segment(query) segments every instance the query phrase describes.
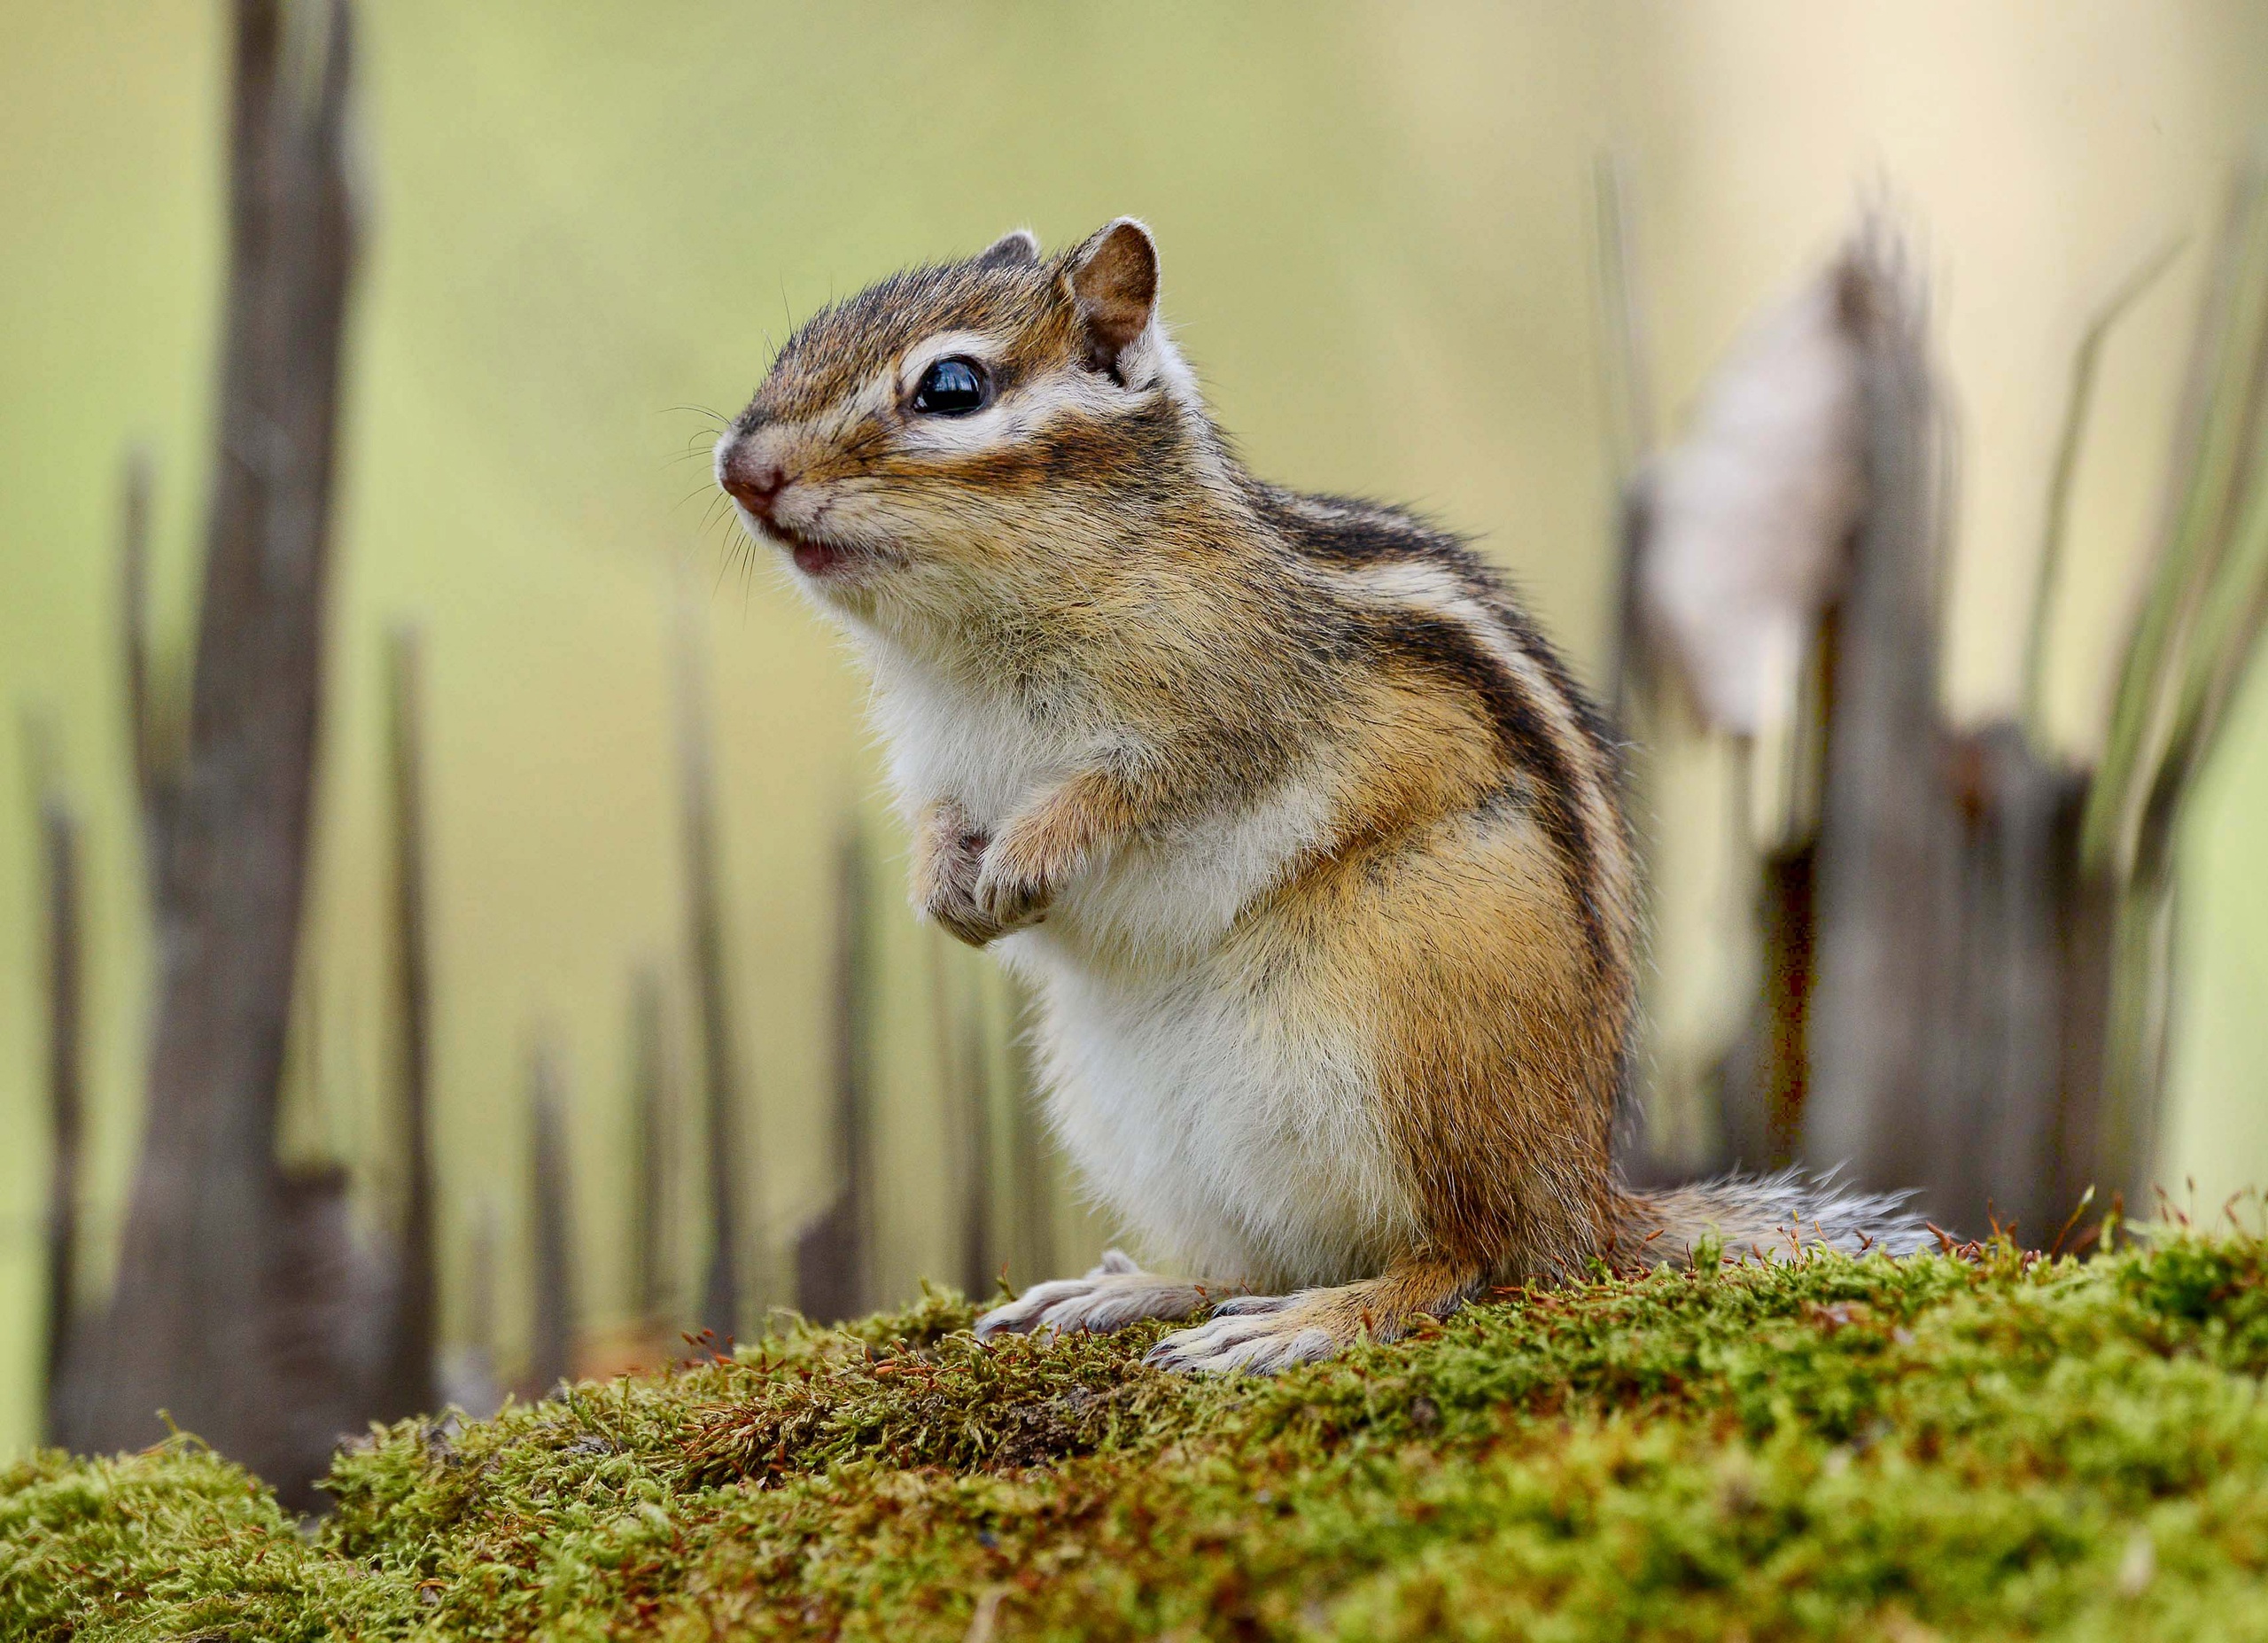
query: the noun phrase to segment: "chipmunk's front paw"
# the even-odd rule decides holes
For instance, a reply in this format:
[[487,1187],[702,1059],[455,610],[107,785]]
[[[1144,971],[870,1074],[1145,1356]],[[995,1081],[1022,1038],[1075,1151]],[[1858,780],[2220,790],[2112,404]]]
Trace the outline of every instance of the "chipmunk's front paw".
[[941,801],[932,807],[922,830],[915,872],[914,900],[920,914],[969,946],[983,946],[1007,931],[1006,927],[986,917],[977,906],[976,889],[980,869],[990,839],[954,802]]
[[985,851],[973,887],[973,900],[978,916],[1005,932],[1041,922],[1053,899],[1065,870],[1038,829],[1012,826],[998,836]]
[[1268,1374],[1297,1364],[1317,1361],[1332,1356],[1342,1343],[1332,1320],[1311,1304],[1308,1295],[1243,1297],[1223,1302],[1208,1322],[1166,1335],[1145,1357],[1146,1364],[1175,1372]]
[[1144,1320],[1186,1318],[1199,1314],[1222,1290],[1144,1272],[1122,1251],[1105,1250],[1099,1265],[1081,1278],[1036,1284],[1014,1301],[983,1314],[974,1328],[980,1341],[1005,1333],[1060,1334],[1081,1330],[1106,1333]]

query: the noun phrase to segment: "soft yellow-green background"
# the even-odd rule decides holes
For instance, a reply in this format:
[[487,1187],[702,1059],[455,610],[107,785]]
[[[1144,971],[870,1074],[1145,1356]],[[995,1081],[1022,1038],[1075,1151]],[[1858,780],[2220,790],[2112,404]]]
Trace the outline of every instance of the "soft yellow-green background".
[[[2095,739],[2106,668],[2159,494],[2178,369],[2224,167],[2268,109],[2268,10],[2243,4],[1559,4],[1480,6],[904,6],[380,0],[362,7],[370,252],[353,329],[322,837],[290,1144],[361,1159],[385,1184],[379,666],[384,627],[414,617],[428,633],[442,1188],[452,1333],[493,1328],[510,1358],[524,1324],[510,1283],[492,1327],[468,1317],[467,1229],[487,1212],[520,1249],[524,1063],[534,1033],[555,1034],[571,1077],[588,1320],[623,1316],[627,971],[657,959],[684,997],[669,692],[675,590],[692,588],[712,659],[738,1022],[756,1090],[765,1239],[777,1245],[829,1191],[819,1128],[833,828],[874,789],[855,680],[830,638],[767,571],[741,579],[703,525],[703,407],[734,409],[796,317],[905,260],[971,250],[1017,222],[1058,243],[1121,211],[1145,215],[1164,246],[1167,308],[1251,461],[1276,479],[1406,498],[1483,539],[1586,669],[1603,654],[1610,483],[1591,269],[1591,160],[1611,144],[1629,161],[1658,396],[1674,410],[1751,311],[1822,253],[1867,197],[1899,206],[1937,284],[1943,353],[1963,414],[1963,486],[1948,697],[1969,715],[2006,705],[2070,353],[2091,308],[2148,249],[2185,230],[2193,247],[2117,336],[2088,450],[2054,671],[2059,733],[2080,752]],[[160,627],[175,650],[185,641],[206,455],[218,253],[222,9],[215,0],[0,1],[0,795],[22,793],[19,708],[47,715],[89,820],[97,1268],[128,1178],[149,977],[115,665],[113,477],[122,440],[144,435],[159,455]],[[2268,1173],[2268,882],[2256,818],[2268,797],[2268,685],[2256,677],[2185,839],[2184,986],[2163,1172],[2210,1196]],[[0,1451],[33,1437],[43,1046],[27,807],[9,798],[0,831]],[[1678,1086],[1730,1020],[1739,909],[1705,869],[1724,797],[1703,759],[1653,825],[1675,895],[1663,909],[1656,1061],[1687,1125],[1706,1124]],[[892,1291],[947,1265],[946,1133],[928,1096],[931,943],[894,913],[889,944],[881,1275]],[[1102,1229],[1069,1224],[1066,1260]]]

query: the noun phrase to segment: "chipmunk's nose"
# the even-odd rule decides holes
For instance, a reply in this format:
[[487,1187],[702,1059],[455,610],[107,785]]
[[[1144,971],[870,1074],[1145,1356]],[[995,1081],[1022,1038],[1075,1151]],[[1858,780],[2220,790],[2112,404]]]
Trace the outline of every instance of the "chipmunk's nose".
[[783,467],[776,458],[752,449],[745,440],[734,446],[719,465],[719,483],[729,494],[756,515],[768,520],[773,505],[788,480]]

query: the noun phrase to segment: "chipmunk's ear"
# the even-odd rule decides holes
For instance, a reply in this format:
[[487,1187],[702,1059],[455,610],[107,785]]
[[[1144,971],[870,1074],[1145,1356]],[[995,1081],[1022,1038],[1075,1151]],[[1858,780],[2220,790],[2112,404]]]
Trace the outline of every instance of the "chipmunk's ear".
[[1029,229],[1019,228],[1008,231],[974,260],[980,265],[1037,265],[1040,259],[1040,247],[1037,237]]
[[1120,218],[1096,233],[1069,258],[1065,277],[1087,332],[1090,364],[1097,370],[1115,369],[1121,354],[1147,329],[1154,313],[1160,269],[1155,244],[1146,226],[1133,218]]

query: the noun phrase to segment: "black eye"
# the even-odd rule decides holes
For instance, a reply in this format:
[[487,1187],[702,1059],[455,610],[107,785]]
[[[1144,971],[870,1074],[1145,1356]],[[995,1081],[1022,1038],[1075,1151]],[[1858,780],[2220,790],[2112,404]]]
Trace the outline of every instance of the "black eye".
[[989,380],[983,368],[975,361],[959,355],[939,360],[928,367],[919,383],[913,401],[913,409],[920,413],[951,416],[965,415],[982,409],[988,397]]

